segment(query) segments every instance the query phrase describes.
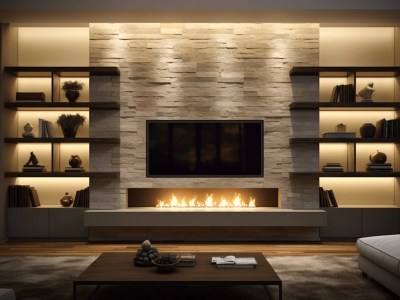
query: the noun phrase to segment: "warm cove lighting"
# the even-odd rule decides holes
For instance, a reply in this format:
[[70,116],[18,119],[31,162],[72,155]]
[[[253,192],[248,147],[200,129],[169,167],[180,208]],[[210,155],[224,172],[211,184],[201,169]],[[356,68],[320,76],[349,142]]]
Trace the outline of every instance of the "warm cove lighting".
[[256,207],[256,199],[250,196],[248,201],[243,200],[240,193],[235,193],[234,199],[228,199],[222,195],[219,199],[215,199],[214,194],[207,194],[205,200],[198,200],[196,195],[187,200],[184,197],[180,199],[173,194],[169,200],[158,200],[156,207],[163,208],[163,207],[184,208],[224,208],[233,207],[237,208],[252,207]]

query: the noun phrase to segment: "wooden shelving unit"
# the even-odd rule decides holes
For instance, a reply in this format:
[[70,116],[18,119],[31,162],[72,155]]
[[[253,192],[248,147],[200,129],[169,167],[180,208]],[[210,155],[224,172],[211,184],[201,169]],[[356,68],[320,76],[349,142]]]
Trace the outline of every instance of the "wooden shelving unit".
[[116,102],[77,102],[73,103],[65,102],[45,102],[23,101],[14,101],[12,102],[5,102],[4,105],[7,108],[17,110],[42,111],[48,111],[71,110],[106,110],[120,110],[120,105]]
[[400,172],[311,172],[306,171],[304,172],[290,172],[290,176],[307,176],[326,177],[389,177],[396,178],[400,177]]
[[18,77],[51,77],[53,73],[61,77],[66,76],[119,76],[120,74],[118,67],[88,67],[76,66],[78,67],[46,66],[35,67],[27,66],[21,66],[13,67],[9,67],[5,67],[4,71],[9,74]]
[[320,102],[292,102],[289,107],[290,110],[338,110],[342,111],[361,110],[396,110],[400,109],[400,102],[366,102],[344,103]]
[[102,178],[118,178],[119,176],[119,172],[109,172],[105,171],[103,172],[5,172],[4,176],[9,178],[16,177],[58,177],[60,178],[77,177]]
[[369,73],[368,76],[389,76],[391,77],[400,75],[400,67],[390,66],[327,66],[296,66],[292,67],[289,73],[290,76],[347,76],[354,73],[362,73],[358,76],[363,76],[362,72],[363,73]]
[[5,138],[4,141],[6,143],[86,143],[107,144],[119,144],[120,142],[120,138],[70,138],[57,137],[53,138]]
[[306,137],[302,138],[292,138],[289,140],[291,144],[302,143],[397,143],[395,144],[400,143],[400,138],[333,138],[313,137]]

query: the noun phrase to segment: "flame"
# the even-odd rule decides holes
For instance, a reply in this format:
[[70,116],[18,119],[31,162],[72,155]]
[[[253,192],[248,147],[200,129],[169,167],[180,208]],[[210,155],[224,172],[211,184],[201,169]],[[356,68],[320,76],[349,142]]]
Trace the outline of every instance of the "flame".
[[169,200],[158,200],[156,207],[160,208],[167,207],[174,207],[183,208],[187,207],[194,208],[202,207],[213,208],[224,208],[233,207],[237,208],[250,207],[256,207],[256,199],[250,196],[250,198],[248,202],[242,199],[242,195],[240,193],[236,193],[231,201],[226,198],[225,196],[221,196],[220,201],[216,201],[213,194],[207,194],[205,201],[198,201],[197,196],[193,196],[190,200],[186,201],[185,197],[179,200],[174,193]]

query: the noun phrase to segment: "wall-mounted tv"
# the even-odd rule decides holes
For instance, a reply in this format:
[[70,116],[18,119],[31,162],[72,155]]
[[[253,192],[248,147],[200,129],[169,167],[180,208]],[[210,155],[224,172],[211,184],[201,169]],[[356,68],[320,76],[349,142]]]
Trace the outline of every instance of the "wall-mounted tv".
[[187,121],[148,120],[146,128],[147,164],[147,177],[263,177],[264,137],[263,120],[257,120]]

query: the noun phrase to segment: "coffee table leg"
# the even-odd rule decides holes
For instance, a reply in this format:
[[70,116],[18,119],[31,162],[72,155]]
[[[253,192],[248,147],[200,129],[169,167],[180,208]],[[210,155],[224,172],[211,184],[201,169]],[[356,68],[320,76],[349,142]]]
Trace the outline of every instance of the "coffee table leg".
[[74,300],[78,299],[76,297],[76,285],[74,281],[73,286],[73,300]]
[[283,297],[282,292],[282,283],[280,283],[279,286],[279,300],[282,300],[282,295]]

